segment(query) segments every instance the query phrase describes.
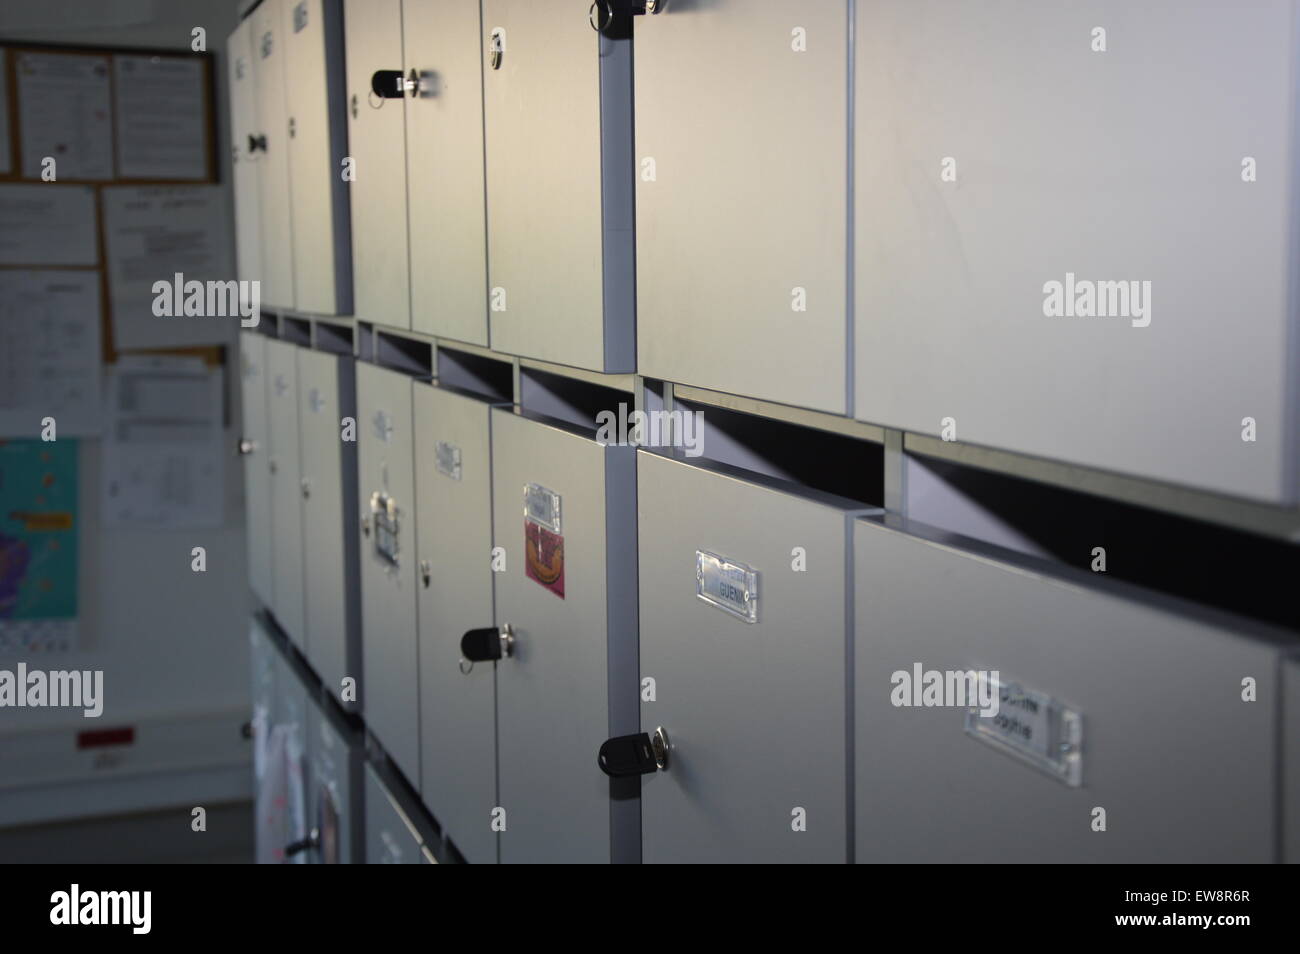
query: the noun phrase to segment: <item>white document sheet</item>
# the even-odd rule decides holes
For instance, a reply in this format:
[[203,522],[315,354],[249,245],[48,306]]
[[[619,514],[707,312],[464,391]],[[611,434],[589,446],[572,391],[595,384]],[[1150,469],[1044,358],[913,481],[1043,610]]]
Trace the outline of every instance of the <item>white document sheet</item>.
[[49,266],[94,266],[98,264],[96,207],[93,187],[80,185],[36,184],[20,184],[0,183],[0,265]]
[[219,186],[184,186],[142,187],[105,187],[102,192],[106,254],[115,345],[120,349],[149,349],[232,343],[239,326],[239,316],[156,316],[154,282],[174,283],[177,272],[187,281],[230,281],[235,279],[231,242],[228,197]]
[[101,429],[101,318],[100,277],[98,272],[75,270],[1,270],[0,275],[0,437],[40,438],[43,418],[54,417],[56,438],[98,436]]
[[201,528],[222,526],[224,511],[222,370],[207,367],[201,359],[176,356],[123,355],[108,371],[107,416],[103,446],[101,520],[104,527]]
[[110,57],[104,55],[22,52],[16,54],[17,96],[20,123],[21,169],[25,177],[40,178],[47,158],[54,158],[55,181],[113,179]]
[[203,62],[196,58],[179,56],[136,56],[116,54],[113,62],[117,165],[119,178],[181,180],[206,178],[209,151],[206,117],[206,94]]

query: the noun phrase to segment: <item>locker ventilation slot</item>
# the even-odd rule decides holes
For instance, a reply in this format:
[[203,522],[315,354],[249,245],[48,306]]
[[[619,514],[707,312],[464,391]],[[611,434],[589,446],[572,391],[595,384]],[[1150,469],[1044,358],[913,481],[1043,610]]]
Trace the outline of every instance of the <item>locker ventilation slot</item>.
[[685,439],[674,450],[673,456],[688,460],[693,458],[686,452],[699,449],[701,458],[871,506],[880,506],[883,500],[883,446],[869,441],[709,405],[696,404],[678,399],[673,410],[699,412],[695,433],[699,446],[693,449]]
[[598,427],[598,417],[602,411],[612,412],[617,420],[621,404],[629,414],[633,403],[633,395],[622,390],[535,369],[521,368],[519,404],[524,410],[557,419],[594,433]]
[[[906,494],[908,519],[1030,555],[1062,563],[1245,616],[1300,631],[1300,602],[1294,599],[1294,581],[1300,578],[1300,547],[1260,536],[1024,479],[925,457],[912,456],[907,459]],[[1105,550],[1105,573],[1093,571],[1097,546]]]
[[440,386],[468,392],[495,403],[510,403],[513,398],[513,363],[439,347],[437,355],[437,378]]
[[353,328],[318,322],[315,327],[316,336],[315,345],[317,350],[333,354],[344,355],[353,355]]
[[375,363],[385,367],[404,372],[418,378],[431,379],[433,372],[434,349],[431,343],[414,340],[389,334],[379,329],[375,336]]
[[311,346],[311,322],[307,319],[281,316],[280,323],[280,339],[296,345]]

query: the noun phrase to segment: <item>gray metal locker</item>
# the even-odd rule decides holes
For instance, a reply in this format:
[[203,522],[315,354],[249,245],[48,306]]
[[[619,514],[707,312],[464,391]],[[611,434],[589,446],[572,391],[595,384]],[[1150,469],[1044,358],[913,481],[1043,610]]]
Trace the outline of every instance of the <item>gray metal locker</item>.
[[315,798],[310,785],[313,744],[308,723],[311,703],[307,689],[293,663],[277,648],[275,652],[276,672],[275,676],[276,702],[273,712],[273,724],[287,726],[293,739],[293,744],[300,756],[301,775],[293,779],[289,787],[289,794],[295,803],[288,809],[293,823],[289,832],[290,839],[284,847],[286,861],[300,864],[309,861],[308,855],[305,851],[289,852],[290,846],[301,842],[309,836],[315,809]]
[[716,0],[707,4],[665,4],[662,14],[636,20],[635,83],[638,368],[648,376],[838,413],[850,412],[847,401],[848,76],[848,3],[844,0]]
[[504,551],[504,571],[495,573],[496,620],[509,629],[511,653],[497,668],[499,794],[507,829],[499,835],[501,862],[615,862],[636,860],[639,838],[636,800],[611,799],[611,781],[599,770],[595,755],[606,738],[637,731],[636,512],[635,453],[631,447],[601,446],[592,437],[561,425],[497,409],[492,412],[493,525],[495,545]]
[[1275,503],[1297,499],[1297,426],[1296,207],[1297,166],[1294,65],[1300,45],[1293,0],[1264,0],[1243,11],[1211,0],[1171,4],[1104,0],[1084,6],[1013,0],[977,5],[928,0],[884,0],[857,7],[855,87],[856,227],[856,412],[861,419],[935,435],[953,417],[957,439]]
[[[261,622],[255,618],[250,620],[249,631],[251,682],[251,713],[250,726],[253,730],[252,739],[254,745],[264,744],[277,708],[276,696],[277,692],[276,681],[278,651],[274,647]],[[263,767],[262,757],[264,753],[254,750],[254,763],[255,781],[260,781]]]
[[446,834],[470,863],[495,863],[497,835],[491,829],[492,811],[496,806],[496,664],[490,661],[470,664],[461,658],[461,637],[467,630],[493,622],[491,461],[488,405],[475,398],[419,384],[414,390],[418,505],[417,540],[421,586],[418,603],[422,797]]
[[297,373],[297,346],[269,338],[266,342],[268,387],[268,416],[269,450],[267,461],[270,476],[272,611],[277,621],[299,648],[305,651],[310,637],[305,625],[304,602],[304,571]]
[[294,307],[293,261],[289,133],[285,55],[285,0],[264,0],[251,14],[254,73],[256,84],[257,113],[260,131],[248,144],[250,158],[256,156],[261,241],[261,304],[268,307],[289,308]]
[[277,679],[279,668],[279,654],[260,620],[254,616],[249,622],[250,673],[251,676],[249,736],[252,749],[254,808],[258,818],[255,828],[255,859],[260,863],[269,863],[285,847],[275,839],[269,838],[267,831],[260,822],[261,816],[268,811],[272,795],[265,787],[267,755],[272,730],[278,718]]
[[362,812],[362,770],[364,751],[359,736],[341,725],[319,700],[313,700],[307,710],[308,732],[311,742],[311,796],[313,811],[310,817],[312,849],[307,857],[310,862],[348,864],[359,863],[364,853],[364,816]]
[[262,280],[260,205],[258,191],[258,153],[249,147],[261,132],[255,74],[253,19],[245,19],[228,38],[226,48],[227,71],[231,116],[231,146],[235,209],[237,278],[242,281]]
[[[824,495],[798,496],[777,487],[642,452],[638,454],[641,702],[641,731],[652,734],[661,727],[669,744],[666,766],[641,778],[642,850],[645,863],[845,862],[848,851],[846,657],[849,635],[846,604],[848,505]],[[648,679],[655,699],[646,699]]]
[[301,469],[302,523],[305,594],[305,630],[309,635],[307,656],[328,691],[347,710],[353,705],[342,698],[343,678],[350,677],[360,687],[361,676],[358,523],[353,517],[358,504],[356,440],[343,440],[342,419],[356,417],[354,358],[301,349],[297,356]]
[[403,87],[402,0],[345,0],[347,100],[350,156],[354,161],[354,180],[349,183],[351,207],[355,313],[360,320],[406,329],[411,327],[407,233],[408,196],[406,188]]
[[403,7],[404,66],[420,85],[406,104],[406,148],[410,257],[411,326],[417,331],[481,345],[488,344],[483,125],[483,57],[480,52],[481,13],[479,0],[405,0]]
[[634,371],[634,276],[631,41],[594,32],[588,14],[600,9],[585,2],[539,3],[534,0],[483,0],[482,50],[486,60],[484,79],[489,309],[492,348],[501,351],[599,371]]
[[364,766],[365,783],[364,808],[366,824],[365,847],[367,864],[422,864],[421,840],[415,829],[370,764]]
[[242,332],[240,336],[242,431],[238,446],[243,462],[245,488],[246,534],[250,586],[262,603],[269,606],[273,603],[271,480],[269,469],[270,439],[268,413],[267,338],[257,333]]
[[342,176],[342,164],[347,154],[343,69],[342,0],[283,0],[289,146],[295,309],[318,314],[352,314],[352,270],[347,185]]
[[[1010,554],[910,528],[893,516],[860,520],[855,527],[856,858],[863,862],[1270,862],[1280,845],[1277,771],[1281,644],[1243,621],[1184,605],[1080,571],[1058,571]],[[995,672],[997,712],[924,704],[961,699],[923,695],[923,686],[948,672]],[[1244,701],[1245,679],[1254,679],[1257,702]]]
[[1300,862],[1300,658],[1291,658],[1285,662],[1283,674],[1284,698],[1282,710],[1284,741],[1282,774],[1284,815],[1282,822],[1284,840],[1282,853],[1284,862],[1296,864]]
[[363,669],[366,686],[361,705],[368,725],[412,785],[420,778],[416,570],[414,448],[412,416],[412,382],[410,377],[363,363],[357,363],[358,490],[361,525],[360,558]]

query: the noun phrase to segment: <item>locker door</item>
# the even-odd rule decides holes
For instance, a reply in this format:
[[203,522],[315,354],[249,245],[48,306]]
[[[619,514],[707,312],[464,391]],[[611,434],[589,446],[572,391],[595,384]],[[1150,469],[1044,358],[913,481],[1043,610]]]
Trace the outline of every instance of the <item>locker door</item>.
[[[641,677],[654,679],[656,699],[641,702],[641,731],[652,733],[662,725],[670,746],[667,769],[642,778],[643,862],[650,863],[844,862],[847,858],[845,657],[848,634],[845,609],[847,520],[843,509],[642,452],[638,468]],[[746,604],[735,597],[737,583],[757,597]],[[806,570],[794,570],[795,548],[803,548]]]
[[[354,161],[354,179],[350,183],[355,309],[358,319],[400,328],[411,328],[407,234],[407,197],[405,171],[404,104],[395,84],[402,71],[402,0],[345,0],[347,93],[350,156]],[[389,95],[382,96],[372,88],[372,81]]]
[[267,337],[243,331],[240,335],[241,363],[241,394],[243,429],[239,446],[244,466],[247,546],[250,586],[264,605],[273,605],[271,495],[271,477],[269,471],[270,446],[268,420]]
[[467,860],[473,863],[496,862],[496,835],[490,828],[492,810],[496,805],[496,722],[495,663],[485,661],[462,668],[460,642],[465,631],[493,623],[491,475],[488,406],[481,401],[431,387],[415,387],[416,472],[419,496],[417,541],[422,584],[418,606],[423,800]]
[[296,309],[318,314],[351,314],[351,247],[347,187],[342,177],[342,161],[347,152],[343,70],[342,0],[284,0],[288,113],[295,300]]
[[302,454],[302,498],[305,593],[305,631],[310,634],[308,657],[327,689],[346,709],[352,706],[341,699],[342,681],[346,676],[360,681],[359,653],[355,652],[359,635],[357,523],[353,518],[356,506],[356,442],[341,440],[342,418],[355,416],[354,359],[302,349],[298,352],[299,400],[298,408]]
[[271,605],[277,621],[299,648],[305,653],[310,635],[305,627],[302,516],[302,496],[296,361],[297,347],[282,341],[267,339],[269,451],[273,601]]
[[1025,0],[962,6],[937,0],[890,0],[858,6],[856,20],[856,417],[934,435],[953,417],[957,439],[1265,501],[1294,501],[1298,490],[1296,316],[1294,292],[1296,148],[1294,3],[1278,0],[1253,5],[1249,17],[1217,2],[1048,4]]
[[[1098,586],[1089,573],[1050,578],[1031,562],[1007,563],[986,552],[972,553],[867,519],[855,525],[856,627],[856,836],[859,862],[1268,862],[1277,853],[1278,646],[1239,620],[1219,619],[1202,607],[1189,614],[1166,601],[1142,603],[1140,591]],[[966,707],[905,706],[904,677],[915,699],[917,666],[924,671],[998,671],[998,712],[969,723]],[[1243,678],[1255,678],[1258,702],[1243,702]],[[1105,831],[1094,830],[1097,808],[1105,809]]]
[[[594,32],[588,18],[590,4],[575,0],[555,5],[527,0],[484,0],[482,47],[486,59],[484,90],[491,342],[493,349],[595,370],[629,371],[634,369],[634,267],[631,102],[631,40],[612,40]],[[492,69],[494,42],[504,46]]]
[[260,216],[262,266],[261,305],[276,308],[292,308],[294,304],[291,192],[289,152],[289,116],[287,102],[283,0],[264,0],[251,15],[254,71],[260,132],[255,141],[256,162]]
[[360,829],[362,825],[359,788],[361,748],[340,733],[319,703],[313,700],[308,710],[309,730],[312,741],[312,759],[314,816],[311,823],[317,833],[309,860],[316,863],[337,864],[351,864],[360,862]]
[[406,104],[407,187],[409,192],[412,327],[417,331],[481,345],[487,345],[486,259],[483,128],[483,57],[480,52],[481,17],[479,0],[405,0],[403,7],[404,62],[408,71],[415,70],[422,88]]
[[264,771],[265,747],[276,709],[276,658],[278,654],[260,622],[254,618],[250,621],[249,632],[251,673],[251,695],[252,711],[250,723],[253,731],[255,781],[260,782]]
[[846,412],[848,169],[848,17],[846,0],[716,0],[707,4],[666,5],[662,14],[636,20],[636,95],[638,359],[641,372],[654,377],[839,413]]
[[261,132],[255,75],[253,19],[247,19],[229,37],[226,48],[231,116],[232,163],[235,207],[237,276],[240,281],[262,280],[260,215],[258,189],[258,152],[249,150],[249,142]]
[[[277,649],[276,654],[276,673],[277,703],[275,718],[277,724],[287,727],[289,735],[287,754],[290,767],[287,839],[281,850],[306,838],[311,826],[309,820],[314,817],[315,799],[310,787],[312,746],[308,723],[309,698],[307,690],[293,665]],[[300,851],[291,856],[285,855],[284,861],[301,864],[309,860],[308,853]]]
[[611,801],[611,783],[597,767],[596,754],[606,737],[635,731],[637,720],[635,562],[635,464],[631,447],[602,447],[589,437],[504,410],[492,411],[494,544],[505,551],[505,571],[495,573],[497,620],[513,627],[514,653],[498,665],[499,791],[508,826],[500,838],[501,862],[611,862],[636,857],[636,801]]
[[1283,675],[1284,691],[1283,715],[1284,749],[1282,756],[1283,794],[1285,815],[1283,819],[1284,844],[1282,853],[1283,861],[1294,864],[1300,863],[1300,658],[1292,658],[1286,662]]
[[365,778],[366,864],[421,864],[420,838],[371,766],[367,764],[364,769]]
[[363,532],[360,541],[363,670],[366,682],[362,703],[367,723],[412,785],[419,780],[419,707],[417,625],[414,452],[412,417],[412,383],[409,377],[367,364],[357,363],[358,421],[358,492]]

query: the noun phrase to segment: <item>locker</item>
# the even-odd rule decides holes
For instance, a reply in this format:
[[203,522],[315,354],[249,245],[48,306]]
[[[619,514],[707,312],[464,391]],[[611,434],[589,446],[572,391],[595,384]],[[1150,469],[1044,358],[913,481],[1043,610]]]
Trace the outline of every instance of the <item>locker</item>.
[[1286,661],[1283,678],[1285,693],[1283,708],[1284,744],[1283,761],[1283,794],[1285,815],[1282,822],[1284,835],[1283,860],[1288,863],[1300,863],[1300,657],[1294,657]]
[[312,806],[309,862],[332,864],[357,864],[364,855],[361,772],[365,754],[359,736],[340,724],[319,700],[312,700],[307,710],[309,736],[311,740]]
[[[654,700],[641,699],[641,730],[652,735],[661,726],[669,746],[666,766],[641,777],[643,862],[650,863],[845,862],[848,848],[845,664],[849,633],[846,609],[848,511],[834,498],[798,494],[641,451],[637,464],[641,680],[654,679]],[[796,548],[803,548],[806,570],[795,570]]]
[[288,119],[295,308],[317,314],[352,314],[352,267],[347,184],[342,178],[342,162],[348,153],[343,82],[342,0],[285,0],[281,4],[284,16],[286,87]]
[[271,493],[271,478],[268,462],[270,449],[268,419],[267,338],[257,333],[241,332],[240,337],[241,363],[241,395],[243,427],[238,449],[243,459],[246,515],[246,542],[249,566],[249,584],[262,603],[269,606],[273,604]]
[[541,4],[531,0],[483,0],[482,52],[485,57],[484,86],[488,253],[489,319],[493,349],[598,371],[634,371],[634,274],[631,58],[631,41],[593,32],[588,3]]
[[629,800],[599,771],[595,755],[605,738],[634,732],[637,726],[635,461],[632,447],[601,446],[586,433],[496,408],[491,425],[494,545],[505,553],[504,571],[495,573],[496,618],[506,632],[509,651],[497,668],[499,798],[508,824],[500,836],[500,862],[616,862],[636,860],[638,842],[635,786]]
[[235,208],[237,276],[240,281],[260,280],[262,271],[257,155],[249,146],[260,131],[254,61],[254,20],[246,19],[228,38],[226,52],[231,115],[231,145]]
[[356,442],[342,439],[342,419],[356,417],[354,358],[302,349],[298,351],[298,413],[302,459],[301,491],[305,609],[305,630],[309,635],[308,658],[329,692],[347,710],[354,705],[342,698],[343,679],[348,676],[361,686],[358,524],[352,517],[358,507]]
[[[863,519],[855,525],[856,858],[863,862],[1269,862],[1277,856],[1280,642],[1241,620],[1187,607],[1122,584],[1106,585],[1083,571],[1062,571],[991,548],[974,548],[938,534],[931,536],[892,517]],[[917,671],[996,672],[998,711],[979,716],[964,706],[907,705]],[[1255,679],[1257,702],[1243,701],[1243,679]]]
[[309,641],[304,612],[304,571],[297,373],[297,347],[284,341],[268,339],[266,343],[268,383],[268,414],[271,529],[272,613],[300,650],[305,651]]
[[858,7],[856,19],[856,417],[933,435],[952,417],[958,439],[1273,503],[1296,500],[1297,491],[1297,329],[1294,302],[1296,144],[1294,64],[1298,48],[1294,2],[1271,0],[1252,6],[1249,17],[1213,0],[1176,4],[1105,1],[1083,7],[1018,0],[958,6],[937,0],[890,0]]
[[361,362],[356,365],[358,416],[358,483],[361,529],[359,560],[360,564],[362,623],[362,664],[367,690],[361,701],[367,724],[408,780],[419,780],[419,688],[418,684],[414,445],[411,378]]
[[366,864],[421,864],[421,841],[420,837],[373,768],[368,764],[364,766],[365,784],[364,808],[366,823]]
[[256,619],[251,619],[249,629],[252,709],[250,722],[251,736],[254,747],[254,780],[261,782],[264,766],[264,747],[272,722],[273,714],[276,710],[276,677],[278,652],[273,646],[262,624]]
[[637,18],[635,72],[638,365],[647,376],[845,414],[847,387],[848,84],[847,3],[843,0],[717,0],[707,4],[665,5],[662,15]]
[[414,390],[417,492],[417,545],[421,586],[418,600],[422,793],[425,804],[464,856],[471,864],[496,862],[496,835],[490,828],[492,810],[496,805],[496,718],[495,663],[488,661],[469,665],[462,661],[460,645],[463,632],[493,621],[491,473],[488,405],[474,398],[420,384]]
[[350,150],[355,167],[350,189],[356,315],[362,320],[405,329],[411,328],[407,235],[407,195],[404,162],[404,106],[397,83],[402,80],[402,0],[345,0],[347,100]]
[[309,853],[303,850],[310,833],[315,810],[315,800],[308,781],[311,777],[312,741],[308,726],[309,694],[296,666],[277,648],[275,652],[276,669],[275,673],[276,703],[272,715],[273,724],[287,727],[290,735],[289,750],[291,768],[288,789],[289,804],[285,844],[282,849],[282,859],[290,863],[302,864],[309,860]]
[[255,813],[255,859],[257,863],[270,863],[280,857],[286,834],[282,828],[272,828],[263,821],[270,815],[274,793],[270,792],[267,768],[267,757],[272,729],[277,722],[280,705],[277,696],[277,675],[279,668],[279,655],[261,622],[255,617],[249,620],[250,671],[251,675],[249,736],[252,747]]
[[406,146],[410,257],[411,325],[416,331],[486,346],[488,342],[483,129],[483,58],[480,52],[481,13],[479,0],[407,0],[403,5],[404,66],[421,84],[406,102]]
[[256,85],[256,110],[261,132],[247,143],[257,171],[260,220],[261,274],[261,302],[264,307],[291,309],[294,305],[293,259],[290,167],[284,29],[286,0],[264,0],[251,14],[254,74]]

